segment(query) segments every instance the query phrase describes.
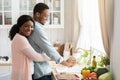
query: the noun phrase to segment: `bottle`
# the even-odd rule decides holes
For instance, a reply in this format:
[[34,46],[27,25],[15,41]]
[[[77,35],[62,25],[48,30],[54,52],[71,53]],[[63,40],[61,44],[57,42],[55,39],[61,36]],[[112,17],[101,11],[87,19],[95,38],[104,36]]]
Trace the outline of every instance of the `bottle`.
[[97,63],[96,60],[96,56],[93,56],[92,65],[94,67],[96,67]]

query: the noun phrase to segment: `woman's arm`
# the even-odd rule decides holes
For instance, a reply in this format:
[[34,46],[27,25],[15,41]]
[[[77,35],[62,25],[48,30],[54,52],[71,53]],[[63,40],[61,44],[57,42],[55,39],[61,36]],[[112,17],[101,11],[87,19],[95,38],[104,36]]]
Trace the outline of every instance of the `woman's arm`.
[[41,61],[39,62],[48,61],[51,59],[45,54],[37,53],[33,48],[29,47],[30,48],[26,48],[21,51],[30,59],[34,61],[39,61],[37,62]]
[[[16,42],[18,47],[19,46],[18,48],[19,48],[19,50],[23,53],[23,55],[26,55],[30,59],[34,61],[39,61],[39,62],[48,61],[51,59],[46,55],[45,54],[38,53],[32,47],[28,41],[27,38],[18,34],[16,38]],[[18,42],[19,42],[19,43]],[[21,46],[22,45],[22,46]],[[21,46],[21,47],[20,46]]]

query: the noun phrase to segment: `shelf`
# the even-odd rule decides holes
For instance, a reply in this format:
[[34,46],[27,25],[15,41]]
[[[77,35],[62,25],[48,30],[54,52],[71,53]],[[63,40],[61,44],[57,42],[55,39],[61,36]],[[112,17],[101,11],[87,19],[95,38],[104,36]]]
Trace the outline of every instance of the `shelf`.
[[13,64],[9,62],[2,63],[4,62],[0,63],[0,66],[11,66]]
[[8,61],[0,61],[0,66],[11,66],[12,64],[12,62],[10,58]]

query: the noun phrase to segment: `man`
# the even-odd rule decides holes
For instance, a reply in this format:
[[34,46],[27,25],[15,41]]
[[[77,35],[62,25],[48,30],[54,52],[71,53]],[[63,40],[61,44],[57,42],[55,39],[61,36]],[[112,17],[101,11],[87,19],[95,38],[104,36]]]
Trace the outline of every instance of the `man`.
[[[35,21],[35,28],[32,34],[28,39],[30,43],[35,50],[40,53],[41,53],[45,54],[44,53],[55,61],[57,62],[55,63],[60,63],[66,66],[73,66],[74,62],[74,59],[72,58],[70,58],[66,61],[64,61],[62,57],[59,54],[50,43],[47,38],[43,26],[46,22],[50,14],[49,9],[49,8],[46,4],[42,3],[39,3],[35,5],[33,13],[33,17]],[[49,62],[45,61],[47,62],[35,62],[34,65],[34,77],[33,75],[34,80],[52,80],[51,75],[51,68],[49,64]]]

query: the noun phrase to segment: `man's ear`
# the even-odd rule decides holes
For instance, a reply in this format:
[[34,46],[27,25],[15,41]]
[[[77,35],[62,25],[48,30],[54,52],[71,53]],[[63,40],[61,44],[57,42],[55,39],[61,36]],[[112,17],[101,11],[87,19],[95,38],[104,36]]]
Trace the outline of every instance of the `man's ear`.
[[37,17],[40,17],[40,13],[38,11],[36,14]]

